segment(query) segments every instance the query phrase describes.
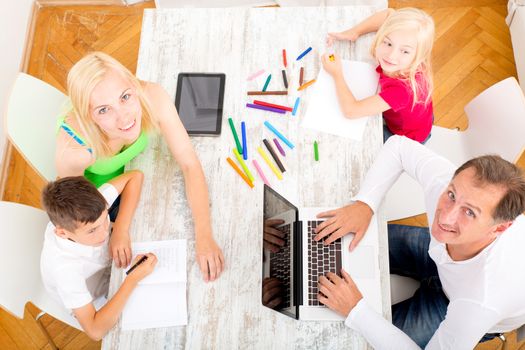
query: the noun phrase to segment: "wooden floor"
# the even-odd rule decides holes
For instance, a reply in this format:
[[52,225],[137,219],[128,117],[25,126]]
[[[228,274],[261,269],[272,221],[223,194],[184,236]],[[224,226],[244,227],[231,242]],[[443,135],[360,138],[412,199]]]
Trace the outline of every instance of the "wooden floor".
[[[419,7],[431,14],[436,24],[436,39],[433,54],[433,63],[436,90],[433,97],[435,109],[436,124],[451,128],[467,128],[467,121],[462,109],[466,103],[487,87],[509,76],[516,76],[516,72],[508,28],[504,22],[507,0],[394,0],[389,2],[391,7],[398,8],[408,6]],[[93,50],[100,50],[111,54],[131,70],[136,71],[137,57],[143,8],[155,6],[152,2],[128,7],[114,6],[62,6],[41,8],[37,14],[35,35],[30,55],[28,73],[50,83],[65,92],[66,74],[71,66],[86,53]],[[0,309],[0,349],[50,349],[47,340],[30,316],[38,311],[33,307],[27,307],[27,318],[21,321]],[[12,149],[6,186],[2,199],[40,207],[40,191],[44,183],[16,151]],[[83,334],[46,315],[41,321],[60,349],[100,349],[100,343],[91,341]],[[499,339],[477,346],[477,349],[502,349]],[[426,216],[420,216],[403,221],[413,224],[426,225]],[[506,349],[517,349],[514,332]],[[525,164],[521,159],[518,164]]]

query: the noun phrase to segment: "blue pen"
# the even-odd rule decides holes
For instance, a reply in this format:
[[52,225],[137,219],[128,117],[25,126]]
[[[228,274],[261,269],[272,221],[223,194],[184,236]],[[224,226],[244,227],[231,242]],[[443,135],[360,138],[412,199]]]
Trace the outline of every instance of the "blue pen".
[[309,47],[297,57],[296,61],[300,60],[302,58],[312,50],[312,47]]
[[245,122],[243,121],[242,120],[241,125],[242,140],[243,158],[245,160],[247,160],[247,146],[246,131]]
[[278,137],[291,149],[292,149],[295,147],[293,143],[290,141],[274,127],[267,121],[266,122],[265,120],[264,125]]
[[292,116],[295,116],[296,115],[300,100],[300,97],[297,97],[295,101],[294,106],[292,112]]

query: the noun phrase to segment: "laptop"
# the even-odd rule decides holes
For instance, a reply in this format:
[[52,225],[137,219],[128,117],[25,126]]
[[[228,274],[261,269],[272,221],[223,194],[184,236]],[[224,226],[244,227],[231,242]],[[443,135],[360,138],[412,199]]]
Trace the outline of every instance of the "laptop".
[[[263,286],[266,278],[276,278],[281,282],[280,293],[281,302],[278,306],[272,305],[274,310],[297,320],[326,321],[340,321],[345,319],[319,302],[317,297],[319,277],[330,272],[340,275],[341,266],[349,273],[358,287],[367,303],[378,312],[382,313],[382,304],[378,258],[378,229],[375,215],[373,216],[365,236],[353,252],[349,252],[348,247],[354,235],[349,234],[326,246],[321,241],[317,242],[313,240],[315,228],[323,221],[316,217],[318,213],[336,208],[298,208],[285,198],[270,187],[264,185],[263,216],[264,225],[280,231],[284,241],[284,245],[273,251],[263,243],[263,261],[262,268]],[[265,228],[263,226],[263,241]]]

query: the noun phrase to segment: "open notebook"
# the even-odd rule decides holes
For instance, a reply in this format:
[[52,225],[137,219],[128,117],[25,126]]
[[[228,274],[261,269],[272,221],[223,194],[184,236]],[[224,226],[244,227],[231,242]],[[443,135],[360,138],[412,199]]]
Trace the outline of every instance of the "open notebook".
[[[333,78],[321,67],[316,82],[311,88],[311,96],[308,102],[306,113],[301,124],[303,127],[340,136],[346,137],[360,141],[366,126],[367,118],[347,119],[342,113],[337,96]],[[360,100],[376,94],[378,89],[378,82],[379,76],[374,67],[368,63],[357,61],[342,60],[343,72],[346,84],[350,89],[356,99]]]
[[[168,240],[164,241],[139,242],[132,244],[133,256],[150,252],[157,256],[158,262],[153,272],[142,280],[132,293],[126,304],[122,314],[122,330],[142,329],[186,325],[187,321],[186,282],[186,240]],[[124,277],[129,267],[123,270]]]

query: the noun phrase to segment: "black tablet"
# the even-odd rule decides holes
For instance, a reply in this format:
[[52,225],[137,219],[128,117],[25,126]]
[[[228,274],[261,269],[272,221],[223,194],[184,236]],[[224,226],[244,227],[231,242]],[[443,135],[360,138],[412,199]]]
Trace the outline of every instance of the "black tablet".
[[187,131],[191,135],[219,135],[221,131],[223,104],[225,81],[225,74],[219,73],[179,73],[178,77],[175,101],[175,105],[182,122]]

